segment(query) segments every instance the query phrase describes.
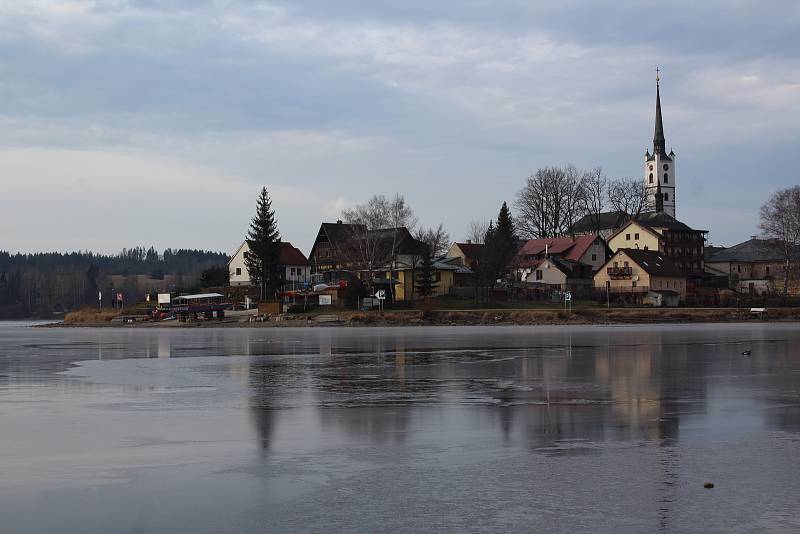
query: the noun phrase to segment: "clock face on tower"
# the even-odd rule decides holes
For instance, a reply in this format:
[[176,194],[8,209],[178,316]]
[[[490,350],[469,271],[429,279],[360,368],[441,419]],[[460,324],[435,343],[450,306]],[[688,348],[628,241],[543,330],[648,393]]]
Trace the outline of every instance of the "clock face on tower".
[[669,165],[668,164],[664,164],[663,166],[663,170],[666,171],[669,169]]
[[649,165],[649,170],[652,171],[653,169],[653,165]]

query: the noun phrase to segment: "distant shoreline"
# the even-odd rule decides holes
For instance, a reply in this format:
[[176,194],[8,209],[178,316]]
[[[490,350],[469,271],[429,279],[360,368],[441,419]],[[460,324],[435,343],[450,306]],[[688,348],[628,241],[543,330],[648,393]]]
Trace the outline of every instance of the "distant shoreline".
[[331,310],[329,314],[294,314],[266,321],[249,321],[238,318],[181,323],[177,321],[145,321],[130,323],[115,321],[57,322],[39,326],[71,328],[89,327],[128,328],[254,328],[360,326],[439,326],[460,325],[467,326],[490,325],[562,325],[688,323],[775,322],[800,321],[800,308],[770,308],[763,317],[751,314],[749,308],[584,308],[568,312],[557,309],[512,309],[407,311],[363,312]]

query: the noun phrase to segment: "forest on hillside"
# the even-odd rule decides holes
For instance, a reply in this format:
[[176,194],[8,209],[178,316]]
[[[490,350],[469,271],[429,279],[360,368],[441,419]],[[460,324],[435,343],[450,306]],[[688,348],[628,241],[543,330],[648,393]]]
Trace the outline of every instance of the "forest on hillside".
[[111,306],[112,293],[122,292],[126,301],[132,303],[143,301],[147,293],[155,291],[188,291],[199,287],[203,273],[213,267],[226,267],[228,255],[218,252],[183,249],[167,249],[159,254],[154,248],[134,247],[112,255],[97,254],[89,252],[13,254],[0,250],[0,318],[50,317],[54,313],[72,310],[87,306],[99,306],[98,293],[102,294],[103,306]]

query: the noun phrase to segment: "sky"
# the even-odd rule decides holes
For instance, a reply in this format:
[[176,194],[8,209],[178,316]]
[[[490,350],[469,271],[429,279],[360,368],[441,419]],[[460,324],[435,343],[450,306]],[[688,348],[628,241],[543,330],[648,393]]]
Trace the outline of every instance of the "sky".
[[336,221],[342,210],[377,194],[403,194],[425,226],[443,223],[453,239],[465,239],[471,221],[495,218],[503,200],[512,205],[527,176],[544,166],[573,164],[581,168],[601,166],[609,177],[644,177],[643,154],[652,145],[656,65],[661,69],[661,92],[667,148],[676,152],[677,217],[694,228],[707,229],[712,245],[732,245],[758,233],[758,208],[777,189],[800,183],[797,159],[800,120],[800,3],[793,1],[587,1],[533,2],[526,0],[281,1],[163,0],[4,0],[0,5],[0,251],[86,250],[110,253],[135,245],[234,251],[245,236],[261,186],[269,188],[282,237],[308,254],[321,221]]

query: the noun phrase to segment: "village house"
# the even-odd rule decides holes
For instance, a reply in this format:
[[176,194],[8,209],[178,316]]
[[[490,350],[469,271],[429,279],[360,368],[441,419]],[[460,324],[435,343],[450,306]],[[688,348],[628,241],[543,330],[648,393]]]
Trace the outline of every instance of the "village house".
[[[706,260],[706,272],[727,276],[730,288],[740,293],[755,295],[782,294],[786,266],[784,246],[779,240],[759,239],[755,237],[728,248],[722,248],[709,255]],[[800,246],[795,248],[789,272],[789,292],[793,295],[800,294],[800,281],[797,277],[800,273]]]
[[634,220],[630,220],[608,238],[608,245],[612,252],[622,249],[637,249],[661,252],[674,264],[686,274],[695,275],[702,275],[704,271],[704,251],[706,230],[694,230],[665,212],[649,212],[641,214]]
[[[279,261],[284,271],[284,277],[287,287],[295,287],[310,283],[311,279],[311,264],[301,251],[288,242],[281,242],[280,255]],[[245,254],[250,252],[249,242],[245,240],[231,257],[228,263],[228,267],[231,286],[248,286],[252,284],[246,267]]]
[[555,257],[548,257],[533,261],[526,267],[520,270],[522,282],[542,284],[563,290],[576,290],[582,288],[591,288],[593,284],[592,269],[589,265],[571,260]]
[[609,292],[609,297],[631,303],[646,304],[658,306],[673,306],[685,301],[687,280],[686,274],[670,261],[664,253],[655,250],[633,249],[619,249],[594,276],[594,287]]
[[455,242],[451,245],[446,254],[446,257],[453,258],[458,258],[459,264],[474,270],[480,262],[481,256],[483,252],[484,245],[467,240],[466,242]]
[[575,238],[565,237],[538,239],[531,239],[525,242],[516,255],[521,278],[528,275],[533,266],[546,257],[559,258],[572,262],[576,262],[589,266],[592,272],[600,268],[610,254],[608,247],[602,238],[594,234],[588,234]]

